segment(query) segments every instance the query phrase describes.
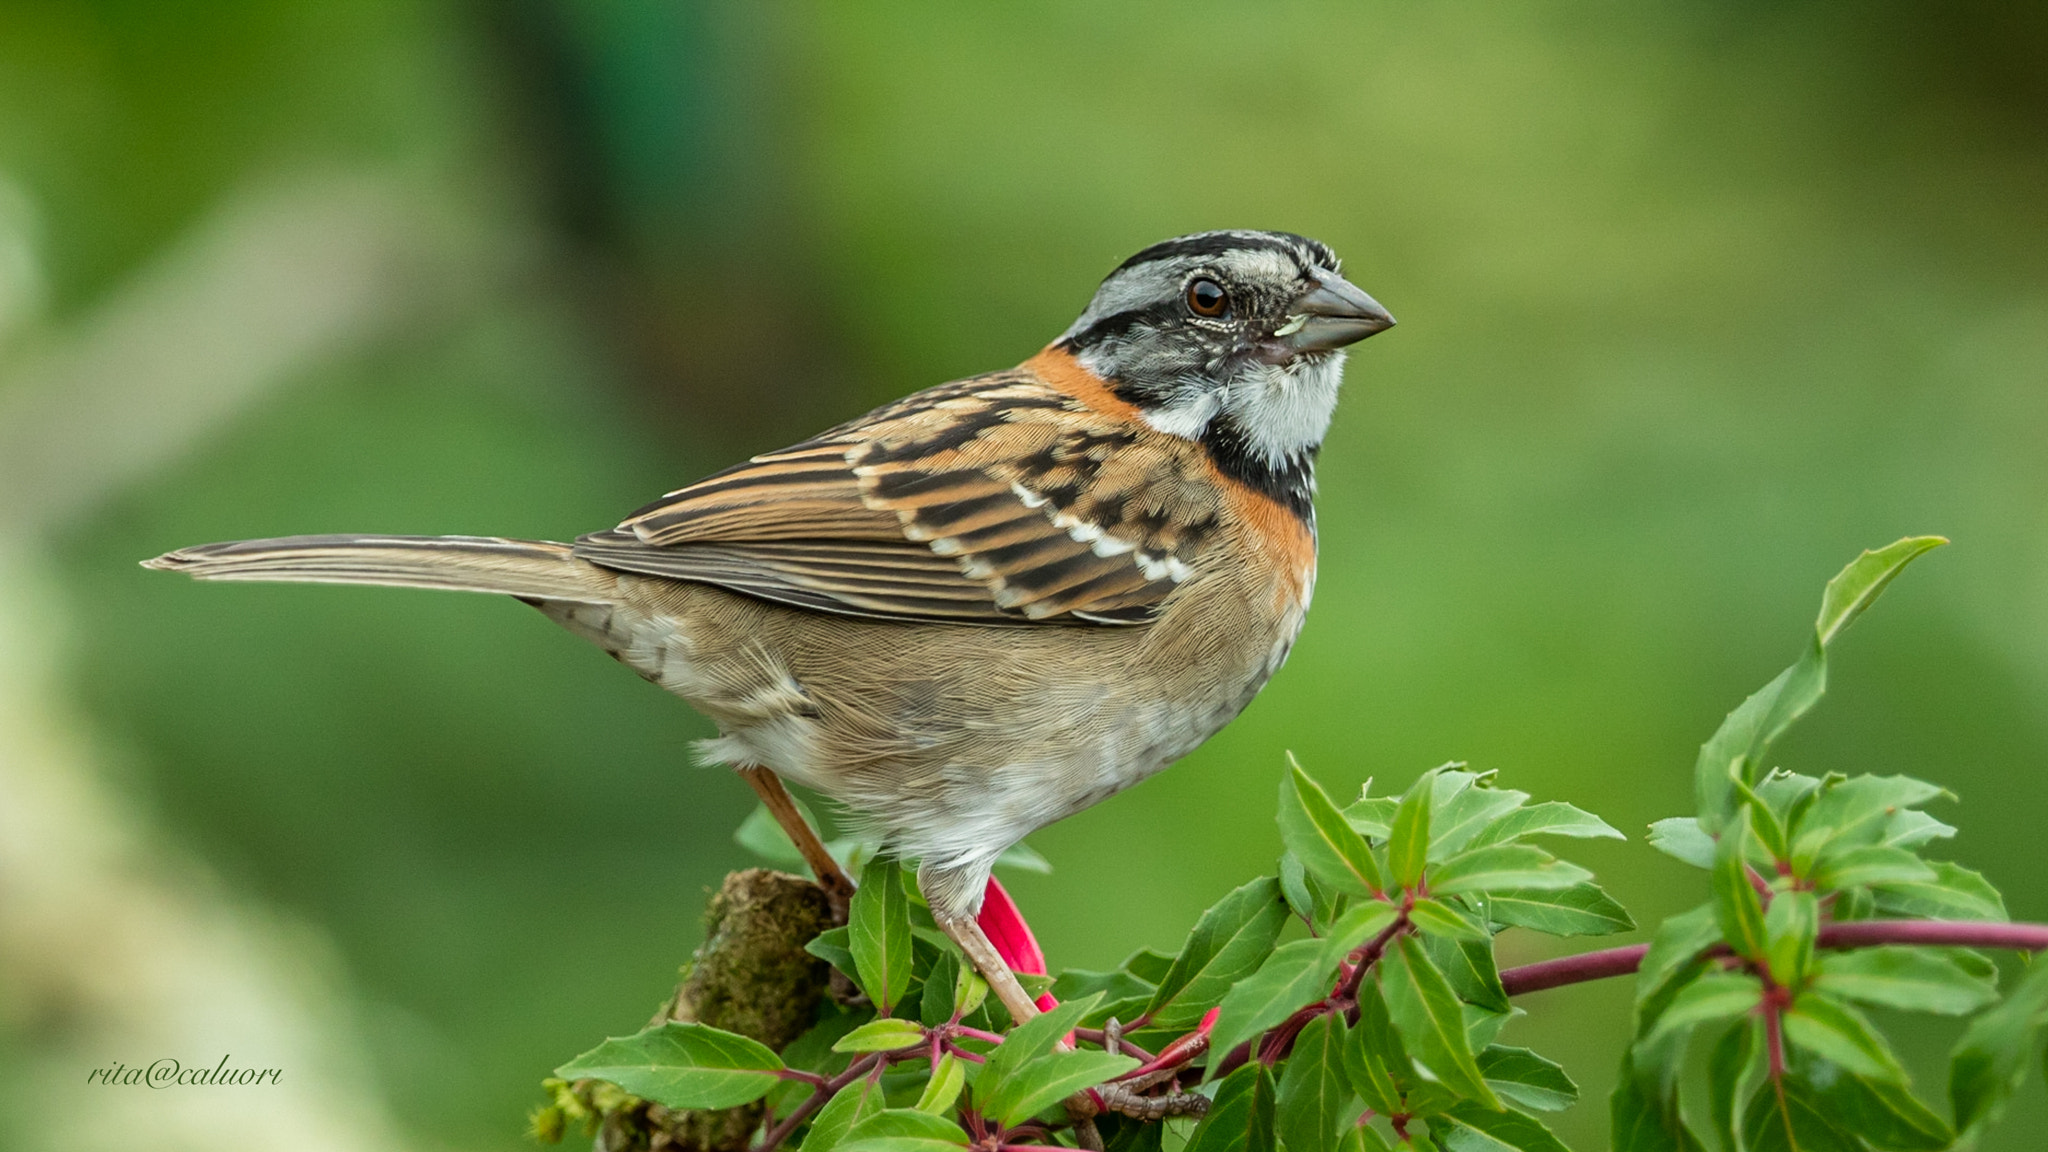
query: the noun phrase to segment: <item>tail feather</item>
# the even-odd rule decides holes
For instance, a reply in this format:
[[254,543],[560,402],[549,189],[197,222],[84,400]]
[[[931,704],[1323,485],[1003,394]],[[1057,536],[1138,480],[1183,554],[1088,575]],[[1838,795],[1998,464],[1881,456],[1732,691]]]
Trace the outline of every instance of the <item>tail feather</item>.
[[567,544],[487,537],[439,536],[315,535],[227,542],[180,549],[143,562],[145,568],[183,572],[197,579],[354,584],[497,593],[528,599],[607,603],[612,577],[604,570],[574,557]]

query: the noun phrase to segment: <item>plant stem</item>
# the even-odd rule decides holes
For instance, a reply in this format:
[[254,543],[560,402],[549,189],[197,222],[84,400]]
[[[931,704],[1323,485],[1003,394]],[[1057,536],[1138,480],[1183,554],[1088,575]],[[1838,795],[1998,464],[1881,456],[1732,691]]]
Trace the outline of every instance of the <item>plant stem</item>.
[[884,1054],[875,1053],[854,1061],[844,1072],[820,1084],[811,1095],[765,1133],[752,1152],[773,1152],[790,1134],[793,1130],[835,1094],[881,1064]]
[[1819,933],[1818,946],[1826,948],[1848,948],[1887,944],[1955,946],[2031,951],[2048,950],[2048,925],[2024,923],[1952,921],[1895,921],[1874,920],[1843,922],[1824,926]]
[[[1119,1039],[1119,1048],[1122,1053],[1149,1063],[1159,1058],[1144,1049],[1128,1041]],[[1101,1029],[1075,1028],[1074,1035],[1080,1040],[1101,1046],[1106,1044],[1105,1032]],[[1135,1029],[1143,1026],[1146,1018],[1142,1016],[1137,1020],[1122,1026],[1126,1029]]]
[[[1382,957],[1388,945],[1410,925],[1407,914],[1404,910],[1394,922],[1352,954],[1353,969],[1340,981],[1331,998],[1333,1002],[1355,1001],[1358,988],[1366,975]],[[1348,1011],[1352,1005],[1344,1005]]]
[[1503,970],[1500,975],[1504,990],[1511,996],[1636,972],[1648,950],[1648,945],[1638,944],[1573,955]]
[[825,891],[833,911],[835,923],[844,924],[847,919],[848,906],[855,887],[798,809],[793,798],[774,772],[764,767],[744,767],[737,772],[749,784],[810,867],[820,887]]
[[[2048,925],[2004,922],[1873,920],[1831,924],[1821,928],[1816,945],[1823,948],[1855,948],[1887,944],[1953,946],[2030,951],[2048,950]],[[1508,969],[1500,973],[1504,988],[1510,996],[1633,973],[1638,969],[1649,946],[1633,945],[1579,954]],[[1719,946],[1711,951],[1725,952],[1725,947]]]

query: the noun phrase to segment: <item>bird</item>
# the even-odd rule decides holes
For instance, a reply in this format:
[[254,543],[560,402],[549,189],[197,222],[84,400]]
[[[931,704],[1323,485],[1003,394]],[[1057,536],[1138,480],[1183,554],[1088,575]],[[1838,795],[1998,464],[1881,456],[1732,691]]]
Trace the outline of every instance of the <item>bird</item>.
[[1137,783],[1191,752],[1237,716],[1284,663],[1308,612],[1316,576],[1315,461],[1338,401],[1348,346],[1395,324],[1387,310],[1347,279],[1328,245],[1287,231],[1219,230],[1180,236],[1144,248],[1111,271],[1069,329],[1018,366],[934,386],[665,494],[613,527],[564,543],[475,536],[311,535],[188,546],[143,562],[203,580],[341,583],[498,593],[523,601],[708,716],[719,734],[699,744],[700,759],[737,768],[768,804],[842,908],[851,887],[792,803],[784,779],[826,796],[916,869],[929,911],[1019,1023],[1038,1011],[975,920],[996,858],[1026,835]]

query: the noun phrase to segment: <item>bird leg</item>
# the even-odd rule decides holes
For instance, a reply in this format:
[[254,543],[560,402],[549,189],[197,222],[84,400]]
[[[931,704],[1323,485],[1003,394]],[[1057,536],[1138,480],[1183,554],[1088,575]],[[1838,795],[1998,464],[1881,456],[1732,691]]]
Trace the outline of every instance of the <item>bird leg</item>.
[[846,924],[854,885],[798,809],[793,798],[775,773],[766,767],[752,766],[738,769],[738,773],[746,780],[803,857],[828,897],[835,923]]
[[1039,1015],[1039,1010],[973,916],[955,916],[941,913],[934,901],[933,914],[936,925],[956,943],[986,981],[1015,1023],[1020,1024]]

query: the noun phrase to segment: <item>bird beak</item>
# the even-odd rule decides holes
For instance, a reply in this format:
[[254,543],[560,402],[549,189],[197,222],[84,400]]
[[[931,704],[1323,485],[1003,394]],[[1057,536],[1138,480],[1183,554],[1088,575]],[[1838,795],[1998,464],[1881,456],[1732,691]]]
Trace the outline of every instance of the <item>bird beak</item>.
[[1335,350],[1394,326],[1395,320],[1384,308],[1364,292],[1334,272],[1318,269],[1314,274],[1317,286],[1292,302],[1286,322],[1274,332],[1274,340],[1288,355]]

